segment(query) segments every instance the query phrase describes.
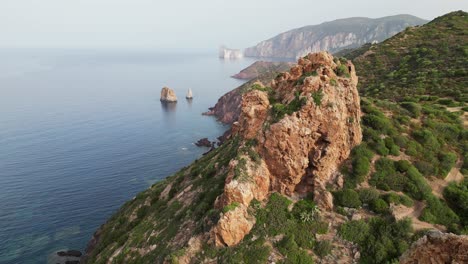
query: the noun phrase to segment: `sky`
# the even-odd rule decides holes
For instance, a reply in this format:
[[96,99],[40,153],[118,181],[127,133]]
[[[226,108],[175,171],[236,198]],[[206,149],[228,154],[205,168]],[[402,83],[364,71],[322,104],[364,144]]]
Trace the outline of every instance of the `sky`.
[[468,10],[468,0],[335,0],[331,1],[301,0],[237,0],[233,1],[221,0],[48,0],[0,0],[0,47],[19,48],[134,48],[157,49],[216,49],[223,44],[233,48],[245,48],[256,44],[277,34],[294,28],[316,24],[341,18],[360,16],[374,18],[399,14],[410,14],[429,20],[454,10]]

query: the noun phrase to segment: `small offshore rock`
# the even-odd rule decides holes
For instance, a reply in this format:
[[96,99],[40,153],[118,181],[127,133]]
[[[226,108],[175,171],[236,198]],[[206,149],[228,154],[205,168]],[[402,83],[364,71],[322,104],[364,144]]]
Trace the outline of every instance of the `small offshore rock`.
[[195,143],[196,146],[201,147],[211,147],[213,146],[212,142],[209,141],[208,138],[203,138],[199,140]]
[[171,89],[167,87],[163,87],[161,91],[160,101],[165,102],[177,102],[177,97],[174,91],[174,90]]

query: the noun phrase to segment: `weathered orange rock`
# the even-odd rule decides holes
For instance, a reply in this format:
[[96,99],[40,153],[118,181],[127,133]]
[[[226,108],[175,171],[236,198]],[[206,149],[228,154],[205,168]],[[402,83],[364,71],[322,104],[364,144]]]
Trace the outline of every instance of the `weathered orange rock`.
[[[233,203],[239,203],[240,207],[221,215],[221,219],[212,230],[212,236],[217,246],[231,246],[240,242],[253,226],[253,217],[249,216],[246,209],[254,198],[261,201],[266,198],[271,191],[276,191],[289,196],[296,194],[303,195],[313,192],[315,201],[322,210],[330,210],[334,207],[331,193],[326,190],[327,184],[335,184],[339,166],[349,155],[352,148],[361,142],[362,138],[360,123],[360,100],[356,86],[358,79],[350,61],[347,65],[351,75],[342,77],[336,75],[335,71],[340,64],[339,60],[335,63],[330,53],[323,52],[310,55],[299,60],[298,65],[292,68],[289,73],[282,73],[272,82],[273,96],[286,106],[299,96],[305,103],[294,112],[275,123],[269,114],[270,108],[269,96],[265,91],[253,90],[243,94],[239,118],[233,125],[231,133],[241,139],[241,147],[245,147],[245,141],[252,139],[258,142],[252,151],[258,152],[259,160],[255,162],[247,155],[242,155],[231,162],[223,194],[215,201],[218,209]],[[241,159],[245,165],[243,173],[245,179],[235,179],[233,175]]]
[[268,115],[269,105],[270,105],[267,93],[262,91],[257,90],[253,90],[243,95],[242,100],[241,112],[240,116],[238,120],[240,129],[239,128],[239,133],[246,139],[250,139],[256,137],[266,119]]
[[215,237],[215,246],[232,246],[237,244],[249,233],[252,228],[254,224],[254,218],[248,215],[247,208],[246,206],[241,204],[234,209],[223,214],[219,221],[217,225],[212,231],[212,232]]
[[[315,199],[322,208],[328,209],[332,208],[331,194],[323,194],[328,191],[324,188],[333,174],[337,172],[339,164],[348,157],[352,148],[361,142],[362,136],[360,125],[360,101],[357,89],[357,77],[353,67],[350,63],[350,78],[338,77],[334,72],[337,66],[333,61],[333,56],[324,52],[309,55],[299,63],[298,67],[310,64],[317,68],[311,69],[319,72],[319,76],[311,76],[306,78],[303,85],[298,87],[292,82],[284,80],[277,82],[275,89],[283,98],[287,98],[284,103],[293,99],[292,95],[297,91],[302,96],[308,98],[306,104],[300,110],[272,125],[258,140],[264,144],[259,149],[268,166],[271,176],[271,189],[290,196],[295,192],[303,193],[314,192]],[[317,106],[313,96],[322,93],[322,97]]]
[[414,243],[409,250],[402,255],[400,259],[400,264],[408,264],[429,263],[434,264],[457,263],[468,263],[468,236],[463,235],[459,236],[452,234],[443,233],[439,231],[430,231],[429,233]]

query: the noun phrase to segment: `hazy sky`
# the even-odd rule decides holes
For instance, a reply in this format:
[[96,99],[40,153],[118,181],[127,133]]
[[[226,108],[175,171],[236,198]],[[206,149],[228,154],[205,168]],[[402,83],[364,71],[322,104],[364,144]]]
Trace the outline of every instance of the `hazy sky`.
[[418,16],[428,20],[454,10],[468,10],[468,0],[320,0],[290,0],[286,1],[266,0],[168,0],[164,1],[158,0],[0,0],[0,47],[110,47],[184,49],[216,49],[221,43],[231,47],[242,48],[253,45],[260,41],[292,28],[315,24],[340,18],[363,16],[373,18],[404,13]]

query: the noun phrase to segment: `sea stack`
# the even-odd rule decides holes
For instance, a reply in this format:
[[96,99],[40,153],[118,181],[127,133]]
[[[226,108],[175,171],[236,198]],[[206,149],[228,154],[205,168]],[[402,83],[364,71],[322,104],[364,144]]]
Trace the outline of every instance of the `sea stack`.
[[171,89],[167,87],[164,87],[163,89],[162,87],[160,101],[163,102],[177,102],[177,97],[174,91],[174,90]]
[[187,94],[186,95],[186,99],[193,99],[193,96],[192,91],[189,87]]

